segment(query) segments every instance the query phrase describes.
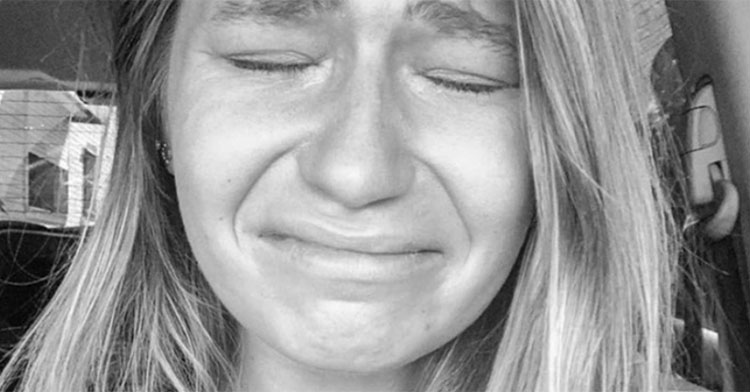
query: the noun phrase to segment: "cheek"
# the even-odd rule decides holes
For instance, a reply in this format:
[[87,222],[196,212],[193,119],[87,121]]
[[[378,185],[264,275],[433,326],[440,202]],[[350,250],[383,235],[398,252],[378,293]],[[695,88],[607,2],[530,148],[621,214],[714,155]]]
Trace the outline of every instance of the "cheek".
[[184,217],[190,220],[194,216],[195,223],[204,224],[209,221],[231,219],[255,183],[263,174],[265,170],[283,154],[296,145],[304,135],[304,128],[311,120],[308,114],[293,100],[276,101],[265,99],[264,95],[250,87],[244,89],[231,79],[220,80],[202,79],[200,73],[193,72],[174,82],[178,87],[170,90],[170,105],[168,109],[168,136],[172,150],[175,176]]
[[474,243],[498,236],[505,237],[517,232],[525,236],[525,228],[533,212],[533,186],[526,134],[519,124],[517,105],[519,92],[511,90],[490,107],[457,107],[439,112],[418,108],[417,113],[428,113],[429,115],[414,115],[422,125],[416,143],[422,146],[420,158],[429,164],[437,174],[456,207]]
[[458,215],[468,242],[459,262],[454,264],[429,314],[433,315],[433,325],[450,335],[459,333],[483,311],[502,286],[518,258],[533,216],[534,207],[533,186],[525,131],[519,125],[515,93],[509,93],[502,103],[495,103],[492,108],[482,107],[455,107],[450,110],[435,111],[425,104],[409,115],[414,119],[413,128],[420,130],[411,142],[418,147],[414,152],[430,169],[449,197]]
[[[220,83],[209,80],[204,81],[194,75],[186,75],[170,93],[167,131],[172,150],[174,174],[181,214],[191,247],[209,281],[218,293],[225,290],[233,291],[221,298],[243,298],[248,294],[236,292],[237,276],[256,273],[238,251],[237,212],[246,201],[255,185],[264,174],[282,155],[299,142],[301,128],[305,123],[305,118],[292,104],[281,102],[269,103],[246,89],[232,88],[231,80]],[[278,113],[288,113],[284,117]]]

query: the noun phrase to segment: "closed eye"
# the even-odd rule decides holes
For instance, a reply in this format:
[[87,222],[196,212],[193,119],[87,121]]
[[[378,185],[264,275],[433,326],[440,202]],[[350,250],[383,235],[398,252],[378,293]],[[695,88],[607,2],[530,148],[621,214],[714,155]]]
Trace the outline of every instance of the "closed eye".
[[311,67],[317,66],[318,64],[314,62],[273,62],[252,60],[233,58],[228,58],[230,63],[237,68],[250,71],[272,74],[276,73],[281,74],[294,74],[302,72]]
[[484,94],[490,94],[508,88],[517,88],[518,86],[504,81],[483,76],[459,72],[443,70],[432,70],[422,74],[422,76],[437,86],[450,90],[463,93]]

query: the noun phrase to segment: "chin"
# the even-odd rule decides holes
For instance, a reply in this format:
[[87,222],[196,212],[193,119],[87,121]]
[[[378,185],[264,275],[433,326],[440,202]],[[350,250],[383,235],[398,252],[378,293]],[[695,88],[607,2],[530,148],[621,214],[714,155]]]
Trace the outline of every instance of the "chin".
[[424,356],[446,344],[458,331],[453,329],[440,332],[434,329],[429,331],[424,330],[426,323],[412,320],[407,327],[395,321],[381,327],[367,329],[355,323],[345,326],[338,324],[315,330],[307,329],[285,336],[276,336],[277,348],[289,358],[297,362],[314,368],[344,372],[365,373],[375,373],[403,369]]
[[330,371],[358,373],[362,374],[386,372],[396,369],[402,369],[429,352],[416,351],[409,353],[386,349],[374,345],[372,346],[344,347],[340,346],[316,347],[289,354],[295,360],[314,368]]

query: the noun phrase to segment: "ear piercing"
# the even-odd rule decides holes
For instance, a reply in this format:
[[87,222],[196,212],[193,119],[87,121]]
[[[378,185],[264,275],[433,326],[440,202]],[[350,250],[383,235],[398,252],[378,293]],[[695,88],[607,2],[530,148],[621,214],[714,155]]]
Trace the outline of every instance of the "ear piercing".
[[163,164],[171,174],[172,170],[172,155],[171,150],[166,142],[158,141],[156,143],[156,147]]

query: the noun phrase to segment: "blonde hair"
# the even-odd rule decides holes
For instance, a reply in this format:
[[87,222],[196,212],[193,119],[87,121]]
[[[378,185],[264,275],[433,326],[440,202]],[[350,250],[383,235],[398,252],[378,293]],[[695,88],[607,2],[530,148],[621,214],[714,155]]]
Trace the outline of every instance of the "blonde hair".
[[[673,273],[676,260],[676,234],[651,145],[657,145],[646,116],[647,79],[639,65],[628,3],[567,0],[517,0],[518,39],[523,86],[523,116],[528,135],[535,187],[536,218],[515,270],[494,301],[475,324],[441,349],[419,361],[423,369],[419,389],[434,391],[621,391],[662,389],[662,377],[671,375],[671,328]],[[176,1],[133,0],[116,3],[114,56],[118,85],[119,132],[112,181],[95,227],[87,234],[55,296],[16,349],[0,380],[0,391],[17,384],[17,391],[222,391],[231,388],[237,363],[235,335],[238,327],[209,288],[192,258],[176,208],[173,185],[154,148],[161,132],[161,94],[167,69],[166,55],[177,9]]]

